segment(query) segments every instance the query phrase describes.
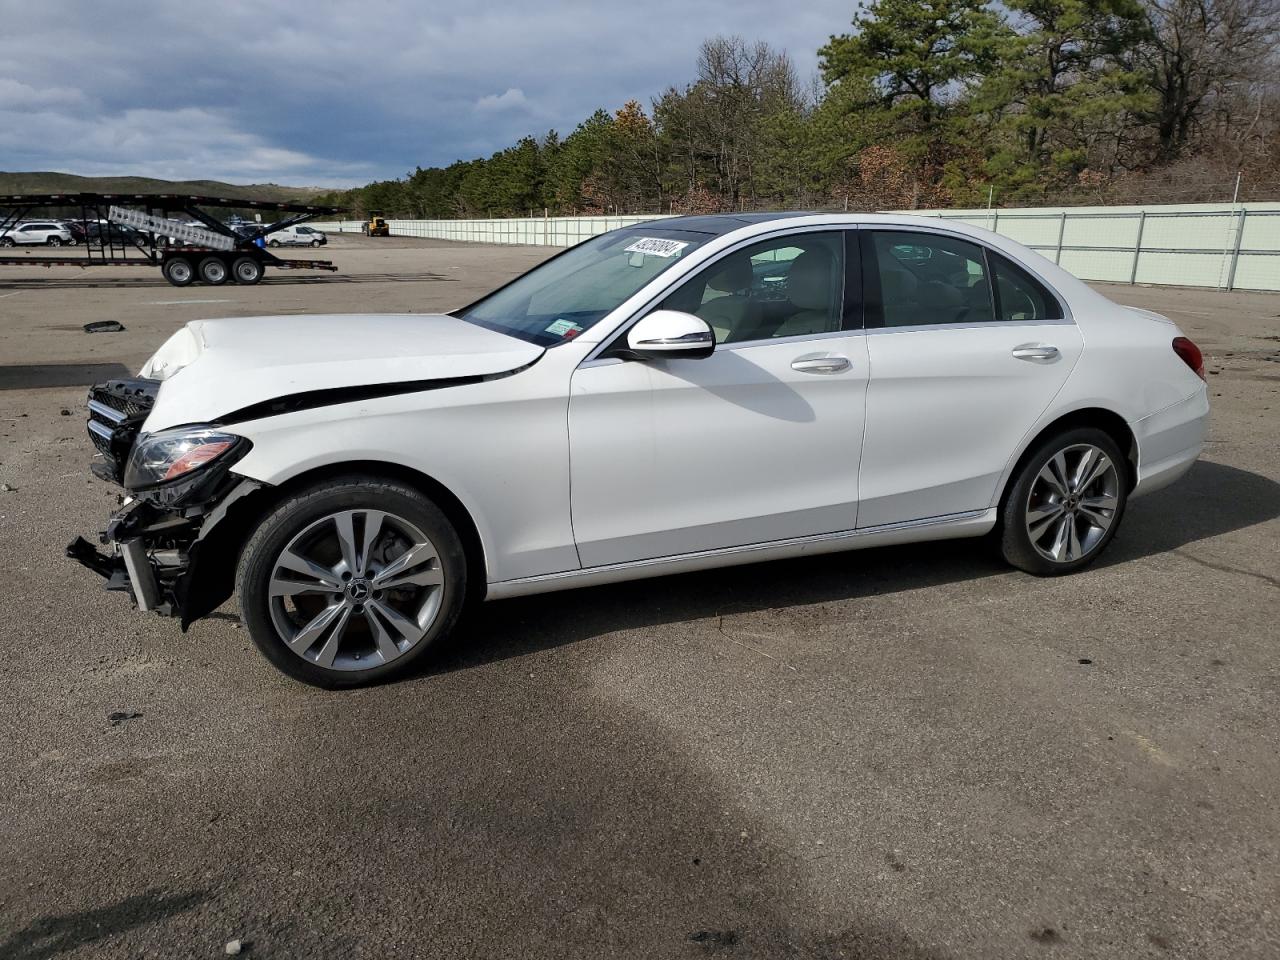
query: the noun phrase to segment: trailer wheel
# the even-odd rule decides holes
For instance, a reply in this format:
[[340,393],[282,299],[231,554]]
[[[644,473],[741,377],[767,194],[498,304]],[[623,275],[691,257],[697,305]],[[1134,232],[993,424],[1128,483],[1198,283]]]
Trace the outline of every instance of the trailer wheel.
[[235,260],[232,266],[232,275],[236,283],[246,285],[258,284],[263,274],[263,268],[260,262],[251,257],[244,256]]
[[221,285],[227,281],[229,273],[226,262],[219,257],[207,257],[199,264],[199,273],[204,282],[213,285]]
[[165,277],[172,285],[180,287],[190,285],[195,278],[195,271],[190,261],[180,256],[166,261],[161,270]]

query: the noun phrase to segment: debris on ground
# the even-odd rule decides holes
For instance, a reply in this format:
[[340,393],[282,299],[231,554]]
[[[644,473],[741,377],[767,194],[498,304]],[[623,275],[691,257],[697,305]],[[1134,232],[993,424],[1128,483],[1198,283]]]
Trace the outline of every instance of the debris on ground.
[[0,483],[0,492],[16,492],[16,488],[11,486],[7,483]]
[[142,712],[122,711],[117,711],[108,715],[108,719],[112,726],[117,726],[126,721],[143,717]]
[[88,333],[107,332],[121,332],[126,329],[122,324],[117,321],[112,320],[91,322],[83,325],[84,331]]
[[240,939],[236,938],[227,942],[224,949],[225,954],[231,956],[241,954],[243,945]]

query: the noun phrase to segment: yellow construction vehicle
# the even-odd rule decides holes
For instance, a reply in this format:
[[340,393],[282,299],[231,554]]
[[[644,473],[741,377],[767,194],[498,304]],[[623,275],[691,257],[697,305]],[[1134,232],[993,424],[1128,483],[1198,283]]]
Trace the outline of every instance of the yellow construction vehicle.
[[390,228],[385,218],[381,215],[381,211],[371,211],[367,220],[362,225],[362,232],[366,235],[371,237],[384,236],[390,236]]

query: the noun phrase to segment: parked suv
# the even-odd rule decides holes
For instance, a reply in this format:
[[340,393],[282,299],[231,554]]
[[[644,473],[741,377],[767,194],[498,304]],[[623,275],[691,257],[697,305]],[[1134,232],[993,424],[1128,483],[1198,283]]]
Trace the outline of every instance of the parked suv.
[[321,246],[327,244],[327,235],[311,227],[302,225],[295,225],[267,234],[267,242],[269,246],[274,247],[285,245],[298,245]]
[[27,245],[46,244],[50,246],[57,246],[74,243],[73,236],[66,226],[49,221],[41,221],[22,224],[5,231],[0,237],[0,246],[11,247],[18,245]]

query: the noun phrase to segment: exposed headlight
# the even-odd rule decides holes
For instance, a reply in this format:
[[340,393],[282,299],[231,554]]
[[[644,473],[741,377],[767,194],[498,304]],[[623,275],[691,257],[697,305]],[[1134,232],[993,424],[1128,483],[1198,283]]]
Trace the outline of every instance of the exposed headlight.
[[243,453],[248,447],[248,440],[210,426],[187,426],[139,436],[133,447],[124,476],[124,485],[129,489],[144,488],[186,476],[215,460],[236,452]]

